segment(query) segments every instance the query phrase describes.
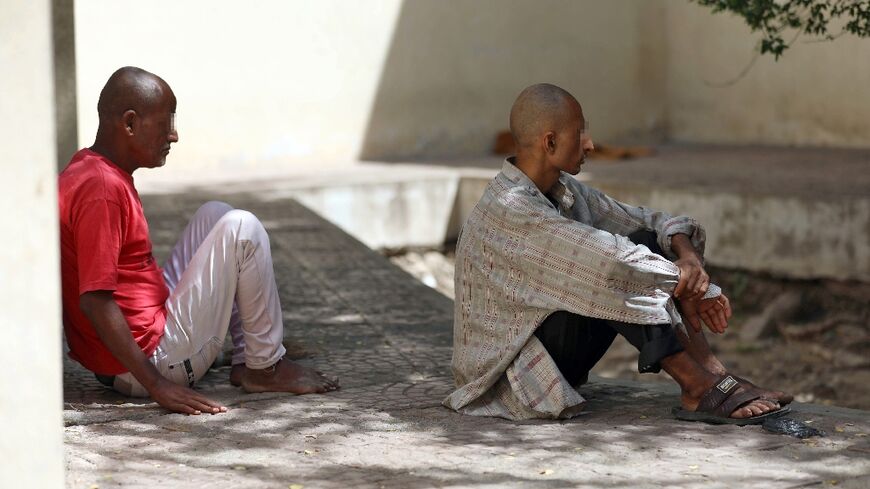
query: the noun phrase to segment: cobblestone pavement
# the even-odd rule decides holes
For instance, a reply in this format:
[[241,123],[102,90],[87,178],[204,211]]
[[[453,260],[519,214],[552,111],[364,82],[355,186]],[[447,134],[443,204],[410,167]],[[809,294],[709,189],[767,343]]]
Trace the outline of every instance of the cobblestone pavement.
[[[229,413],[213,416],[186,416],[168,413],[149,400],[131,400],[106,390],[74,362],[65,361],[64,410],[67,487],[80,488],[137,487],[225,487],[240,488],[455,487],[756,487],[870,487],[870,417],[867,412],[811,405],[796,405],[794,417],[827,431],[828,437],[803,440],[765,433],[760,427],[721,427],[677,422],[669,417],[669,408],[678,402],[677,391],[663,386],[599,379],[581,390],[589,402],[586,412],[574,420],[517,422],[461,416],[439,405],[451,388],[450,372],[452,301],[418,282],[374,252],[293,201],[264,201],[252,193],[223,199],[257,214],[269,230],[284,313],[287,349],[301,361],[341,377],[342,390],[323,395],[246,394],[228,384],[228,367],[214,369],[199,385],[199,389],[230,407]],[[173,241],[206,195],[144,196],[158,259],[165,258]]]

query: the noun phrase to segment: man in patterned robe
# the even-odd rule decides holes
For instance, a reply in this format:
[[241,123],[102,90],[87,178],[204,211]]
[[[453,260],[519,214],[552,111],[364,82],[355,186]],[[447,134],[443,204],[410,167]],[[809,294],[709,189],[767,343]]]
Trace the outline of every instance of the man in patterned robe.
[[743,424],[760,422],[762,418],[781,413],[792,396],[761,389],[729,373],[711,351],[701,331],[701,320],[715,333],[724,333],[731,312],[729,302],[703,269],[704,229],[692,219],[623,204],[573,178],[594,148],[580,104],[565,90],[546,83],[525,88],[512,107],[509,124],[517,147],[516,156],[508,158],[465,223],[456,251],[454,349],[452,367],[457,387],[444,401],[444,405],[463,413],[512,419],[573,417],[583,408],[584,400],[575,388],[587,380],[588,373],[619,333],[639,350],[639,372],[667,371],[682,388],[680,415],[689,420]]

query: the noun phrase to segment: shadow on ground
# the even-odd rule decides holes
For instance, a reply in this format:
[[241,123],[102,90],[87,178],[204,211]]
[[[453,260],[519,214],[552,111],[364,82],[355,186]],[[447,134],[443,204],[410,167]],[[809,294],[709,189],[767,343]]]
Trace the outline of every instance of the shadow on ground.
[[[453,305],[449,300],[416,281],[383,258],[293,201],[263,201],[253,194],[231,196],[230,204],[254,211],[269,229],[285,319],[285,342],[309,364],[341,377],[343,390],[325,395],[246,394],[228,384],[228,368],[212,370],[198,388],[231,407],[224,415],[190,417],[168,413],[146,400],[131,400],[107,391],[74,363],[65,362],[65,434],[68,487],[230,484],[236,487],[525,487],[762,486],[773,488],[821,486],[864,487],[870,482],[869,420],[866,412],[809,405],[797,406],[795,416],[827,431],[830,436],[803,441],[766,433],[758,427],[736,428],[679,423],[668,416],[669,407],[678,401],[676,391],[664,387],[599,379],[581,390],[589,402],[586,412],[574,420],[521,422],[461,416],[439,405],[451,388],[449,369]],[[206,195],[150,196],[144,199],[158,258],[163,259],[186,222]]]

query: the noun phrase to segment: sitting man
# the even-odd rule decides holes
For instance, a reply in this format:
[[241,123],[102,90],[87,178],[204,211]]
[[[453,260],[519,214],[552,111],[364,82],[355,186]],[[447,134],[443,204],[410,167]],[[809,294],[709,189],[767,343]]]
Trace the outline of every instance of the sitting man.
[[574,180],[592,146],[580,104],[565,90],[545,83],[525,88],[512,107],[509,125],[518,149],[490,184],[464,226],[456,250],[454,351],[452,363],[457,389],[444,400],[446,406],[463,413],[512,419],[573,417],[585,402],[574,388],[587,381],[588,373],[620,333],[639,351],[639,372],[657,372],[662,368],[682,387],[681,408],[675,409],[677,418],[718,423],[749,424],[786,413],[790,395],[763,390],[728,372],[711,351],[701,330],[701,320],[715,333],[723,333],[731,313],[729,302],[718,287],[709,283],[702,264],[705,232],[694,220],[623,204]]
[[266,231],[254,215],[218,202],[208,202],[194,214],[162,272],[153,259],[148,227],[132,175],[136,169],[164,166],[171,144],[179,140],[174,123],[176,99],[167,82],[155,75],[135,67],[124,67],[113,73],[102,90],[98,104],[99,126],[93,147],[76,152],[58,180],[60,219],[63,322],[71,357],[96,374],[100,381],[125,395],[150,396],[167,410],[190,414],[225,412],[227,408],[191,389],[205,373],[219,353],[228,329],[234,342],[231,381],[249,392],[279,391],[300,394],[325,392],[338,388],[337,381],[284,358],[282,315]]

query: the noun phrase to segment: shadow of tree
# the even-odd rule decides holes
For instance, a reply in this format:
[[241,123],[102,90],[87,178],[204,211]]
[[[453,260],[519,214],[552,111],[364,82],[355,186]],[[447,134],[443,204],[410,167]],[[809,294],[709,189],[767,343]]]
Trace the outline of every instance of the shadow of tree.
[[[191,417],[169,414],[148,400],[130,400],[106,390],[80,367],[66,361],[65,398],[67,469],[72,482],[134,485],[232,482],[233,487],[359,487],[535,487],[742,486],[790,487],[829,480],[865,481],[869,466],[865,452],[852,450],[870,430],[866,412],[799,406],[795,417],[812,421],[832,436],[805,442],[765,433],[758,427],[722,427],[676,422],[667,412],[679,400],[673,389],[600,379],[580,389],[589,402],[584,413],[572,420],[511,422],[503,419],[462,416],[439,405],[452,387],[450,372],[452,303],[292,200],[261,200],[256,195],[230,195],[223,197],[237,207],[250,209],[269,225],[280,295],[285,313],[285,342],[306,344],[315,355],[301,361],[342,377],[342,390],[324,395],[246,394],[228,384],[227,368],[213,370],[197,387],[232,408],[224,415]],[[207,195],[144,197],[158,257],[164,257],[188,218]]]

